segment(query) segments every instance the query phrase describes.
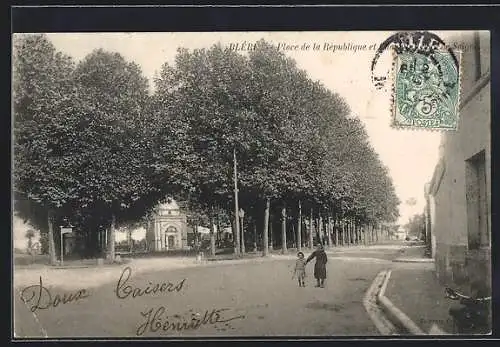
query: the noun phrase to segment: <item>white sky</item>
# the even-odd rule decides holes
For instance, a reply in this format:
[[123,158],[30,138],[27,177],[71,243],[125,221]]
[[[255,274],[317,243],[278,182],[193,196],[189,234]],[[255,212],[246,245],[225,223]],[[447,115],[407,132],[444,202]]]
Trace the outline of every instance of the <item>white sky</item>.
[[[370,67],[375,51],[369,49],[372,44],[377,46],[394,32],[207,32],[200,33],[52,33],[48,35],[58,50],[62,51],[79,60],[96,48],[119,52],[128,60],[134,61],[141,66],[144,74],[151,82],[153,77],[165,62],[173,63],[177,48],[182,47],[190,49],[208,47],[218,42],[224,46],[234,43],[253,43],[263,38],[277,45],[281,43],[301,46],[305,43],[310,45],[311,49],[285,53],[295,59],[300,68],[306,70],[312,79],[321,81],[325,86],[341,95],[350,105],[353,115],[361,118],[365,125],[372,144],[389,170],[394,182],[397,193],[402,202],[400,206],[400,223],[405,223],[411,215],[424,211],[424,184],[430,180],[438,157],[440,133],[422,130],[404,130],[391,128],[390,91],[376,90],[371,83]],[[325,43],[338,44],[366,45],[366,51],[331,51],[324,50]],[[387,52],[381,59],[376,71],[384,70],[390,67],[390,57]],[[435,32],[445,41],[457,32]],[[413,197],[418,201],[415,206],[409,206],[404,202]],[[322,48],[316,51],[312,49],[313,43],[319,44]]]

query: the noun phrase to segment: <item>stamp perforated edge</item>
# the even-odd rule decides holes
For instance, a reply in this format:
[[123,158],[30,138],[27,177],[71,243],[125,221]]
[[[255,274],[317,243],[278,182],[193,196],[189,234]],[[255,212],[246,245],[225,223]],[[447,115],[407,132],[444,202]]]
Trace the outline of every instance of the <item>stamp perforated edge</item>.
[[395,119],[396,115],[396,100],[395,96],[396,90],[396,68],[398,55],[393,46],[391,50],[392,61],[390,75],[390,88],[391,92],[390,99],[390,109],[391,117],[390,124],[391,128],[398,130],[416,130],[436,132],[443,132],[458,131],[460,123],[461,104],[462,94],[462,80],[463,76],[462,71],[462,50],[453,50],[453,53],[457,56],[458,62],[458,93],[457,104],[456,123],[456,127],[451,128],[439,127],[422,127],[411,125],[402,125],[397,123]]

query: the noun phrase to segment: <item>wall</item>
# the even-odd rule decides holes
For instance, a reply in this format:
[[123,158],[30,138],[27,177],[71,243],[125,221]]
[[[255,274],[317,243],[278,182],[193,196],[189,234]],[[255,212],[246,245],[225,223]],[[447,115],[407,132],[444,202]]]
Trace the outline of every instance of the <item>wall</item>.
[[[482,279],[484,283],[489,283],[489,247],[476,251],[468,250],[468,219],[466,197],[466,160],[485,149],[486,159],[486,178],[488,209],[488,228],[491,224],[491,197],[490,114],[489,47],[481,47],[480,55],[473,49],[466,49],[462,56],[461,106],[458,127],[458,131],[449,131],[443,134],[440,149],[440,162],[435,170],[431,185],[431,197],[430,202],[432,233],[435,238],[435,260],[438,277],[444,282],[470,283],[476,279]],[[464,42],[467,47],[477,46],[478,41],[484,44],[489,42],[489,33],[481,32],[479,39],[472,34],[464,35],[455,41]],[[481,61],[480,70],[477,66]]]

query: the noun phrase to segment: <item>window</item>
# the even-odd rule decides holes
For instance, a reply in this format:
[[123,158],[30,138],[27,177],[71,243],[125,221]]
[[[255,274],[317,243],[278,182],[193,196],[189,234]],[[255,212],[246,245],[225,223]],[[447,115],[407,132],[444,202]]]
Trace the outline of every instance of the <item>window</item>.
[[480,246],[489,246],[488,219],[487,211],[488,207],[485,162],[485,151],[483,150],[466,161],[466,193],[467,215],[468,243],[471,250],[480,248]]
[[476,82],[481,76],[481,52],[480,39],[480,35],[478,31],[474,32],[474,51],[475,71],[475,75],[474,75]]
[[490,31],[475,31],[474,34],[474,51],[475,59],[475,79],[476,81],[485,75],[490,68],[490,56],[491,52],[490,45]]
[[480,66],[481,70],[481,76],[484,76],[490,68],[490,58],[491,54],[490,33],[489,31],[480,31],[479,34]]

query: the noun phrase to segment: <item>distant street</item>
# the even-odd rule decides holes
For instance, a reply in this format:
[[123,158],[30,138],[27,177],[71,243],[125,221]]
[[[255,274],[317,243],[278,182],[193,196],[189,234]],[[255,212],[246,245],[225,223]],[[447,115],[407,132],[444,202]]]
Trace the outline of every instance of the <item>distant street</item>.
[[[120,299],[114,292],[124,267],[116,267],[107,283],[95,288],[86,288],[87,298],[48,309],[36,311],[36,319],[16,295],[16,330],[18,335],[40,336],[41,327],[49,337],[110,337],[227,336],[307,336],[378,335],[379,333],[367,314],[363,305],[363,297],[377,273],[383,269],[397,265],[389,260],[397,255],[397,248],[386,248],[373,246],[366,249],[356,247],[329,255],[327,284],[325,289],[314,288],[313,264],[308,265],[307,287],[301,289],[292,278],[293,256],[284,256],[260,262],[244,261],[240,264],[212,264],[180,269],[145,272],[132,271],[128,280],[123,275],[119,293],[123,298],[129,291],[128,298]],[[163,293],[132,297],[134,288],[139,287],[151,291],[156,283],[173,283],[163,286]],[[51,287],[50,283],[44,283],[52,295],[77,292],[72,290]],[[95,269],[73,269],[75,275],[80,271],[91,271]],[[173,326],[180,327],[181,331],[172,331]]]

